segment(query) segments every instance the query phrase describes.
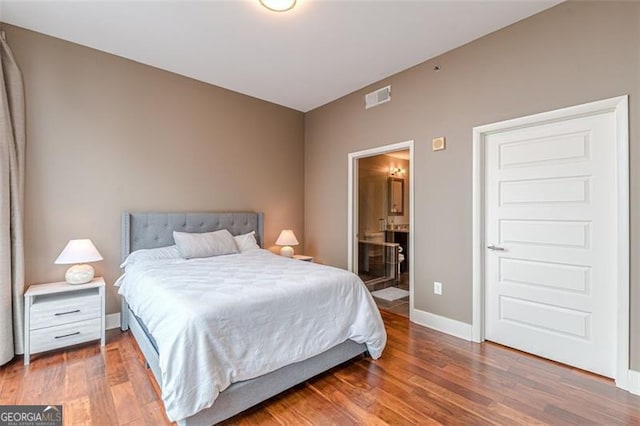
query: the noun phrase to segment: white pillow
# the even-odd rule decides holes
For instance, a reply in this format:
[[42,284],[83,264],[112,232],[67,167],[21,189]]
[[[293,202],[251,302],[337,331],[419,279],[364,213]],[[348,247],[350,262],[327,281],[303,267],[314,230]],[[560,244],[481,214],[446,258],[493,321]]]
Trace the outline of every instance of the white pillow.
[[120,266],[120,268],[125,268],[141,261],[151,260],[170,259],[179,258],[180,254],[175,244],[171,246],[169,246],[151,249],[139,249],[129,254],[125,260]]
[[178,250],[181,256],[187,259],[208,257],[238,253],[238,247],[231,233],[227,229],[205,233],[193,233],[173,232],[174,239]]
[[244,252],[253,250],[260,249],[260,247],[257,243],[255,236],[255,231],[248,232],[250,233],[234,236],[234,239],[240,251],[240,252]]

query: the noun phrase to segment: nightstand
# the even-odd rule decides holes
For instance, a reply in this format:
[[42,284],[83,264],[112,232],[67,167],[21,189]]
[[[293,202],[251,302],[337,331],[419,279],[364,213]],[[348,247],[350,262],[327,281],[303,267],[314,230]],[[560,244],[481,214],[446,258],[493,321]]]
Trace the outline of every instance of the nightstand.
[[298,260],[305,261],[313,263],[314,258],[312,256],[300,255],[294,255],[293,258]]
[[47,351],[93,340],[100,339],[101,346],[105,346],[105,282],[103,278],[99,277],[86,284],[71,285],[65,282],[31,285],[24,295],[25,299],[25,343],[24,364],[28,365],[30,361],[30,354]]

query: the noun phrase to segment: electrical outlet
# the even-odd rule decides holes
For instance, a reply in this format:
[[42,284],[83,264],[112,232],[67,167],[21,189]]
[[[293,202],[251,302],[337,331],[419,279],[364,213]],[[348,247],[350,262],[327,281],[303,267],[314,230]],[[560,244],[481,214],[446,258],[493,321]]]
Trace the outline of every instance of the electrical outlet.
[[442,295],[442,283],[440,282],[434,282],[434,294],[438,295]]

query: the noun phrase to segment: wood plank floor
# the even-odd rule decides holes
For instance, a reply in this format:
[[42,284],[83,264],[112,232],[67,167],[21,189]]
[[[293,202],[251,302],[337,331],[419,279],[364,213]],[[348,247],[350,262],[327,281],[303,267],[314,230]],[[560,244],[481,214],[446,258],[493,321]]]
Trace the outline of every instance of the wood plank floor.
[[[304,384],[298,386],[225,423],[231,425],[353,425],[457,424],[474,425],[497,424],[508,425],[521,424],[640,425],[640,398],[616,388],[610,380],[489,343],[474,344],[409,323],[408,319],[395,314],[382,312],[390,339],[383,356],[378,362],[364,357],[338,367]],[[108,332],[106,348],[91,344],[64,351],[34,356],[31,366],[24,368],[21,356],[0,369],[0,404],[63,404],[65,424],[124,425],[146,424],[155,425],[169,424],[155,383],[130,333],[113,330]]]

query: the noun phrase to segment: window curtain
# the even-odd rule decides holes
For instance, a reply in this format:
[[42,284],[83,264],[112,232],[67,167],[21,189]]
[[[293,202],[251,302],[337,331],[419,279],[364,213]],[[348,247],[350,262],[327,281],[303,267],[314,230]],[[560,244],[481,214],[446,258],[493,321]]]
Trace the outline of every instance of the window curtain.
[[2,31],[0,35],[0,207],[0,365],[7,363],[17,354],[23,354],[24,334],[24,260],[23,225],[25,155],[25,103],[22,76]]

